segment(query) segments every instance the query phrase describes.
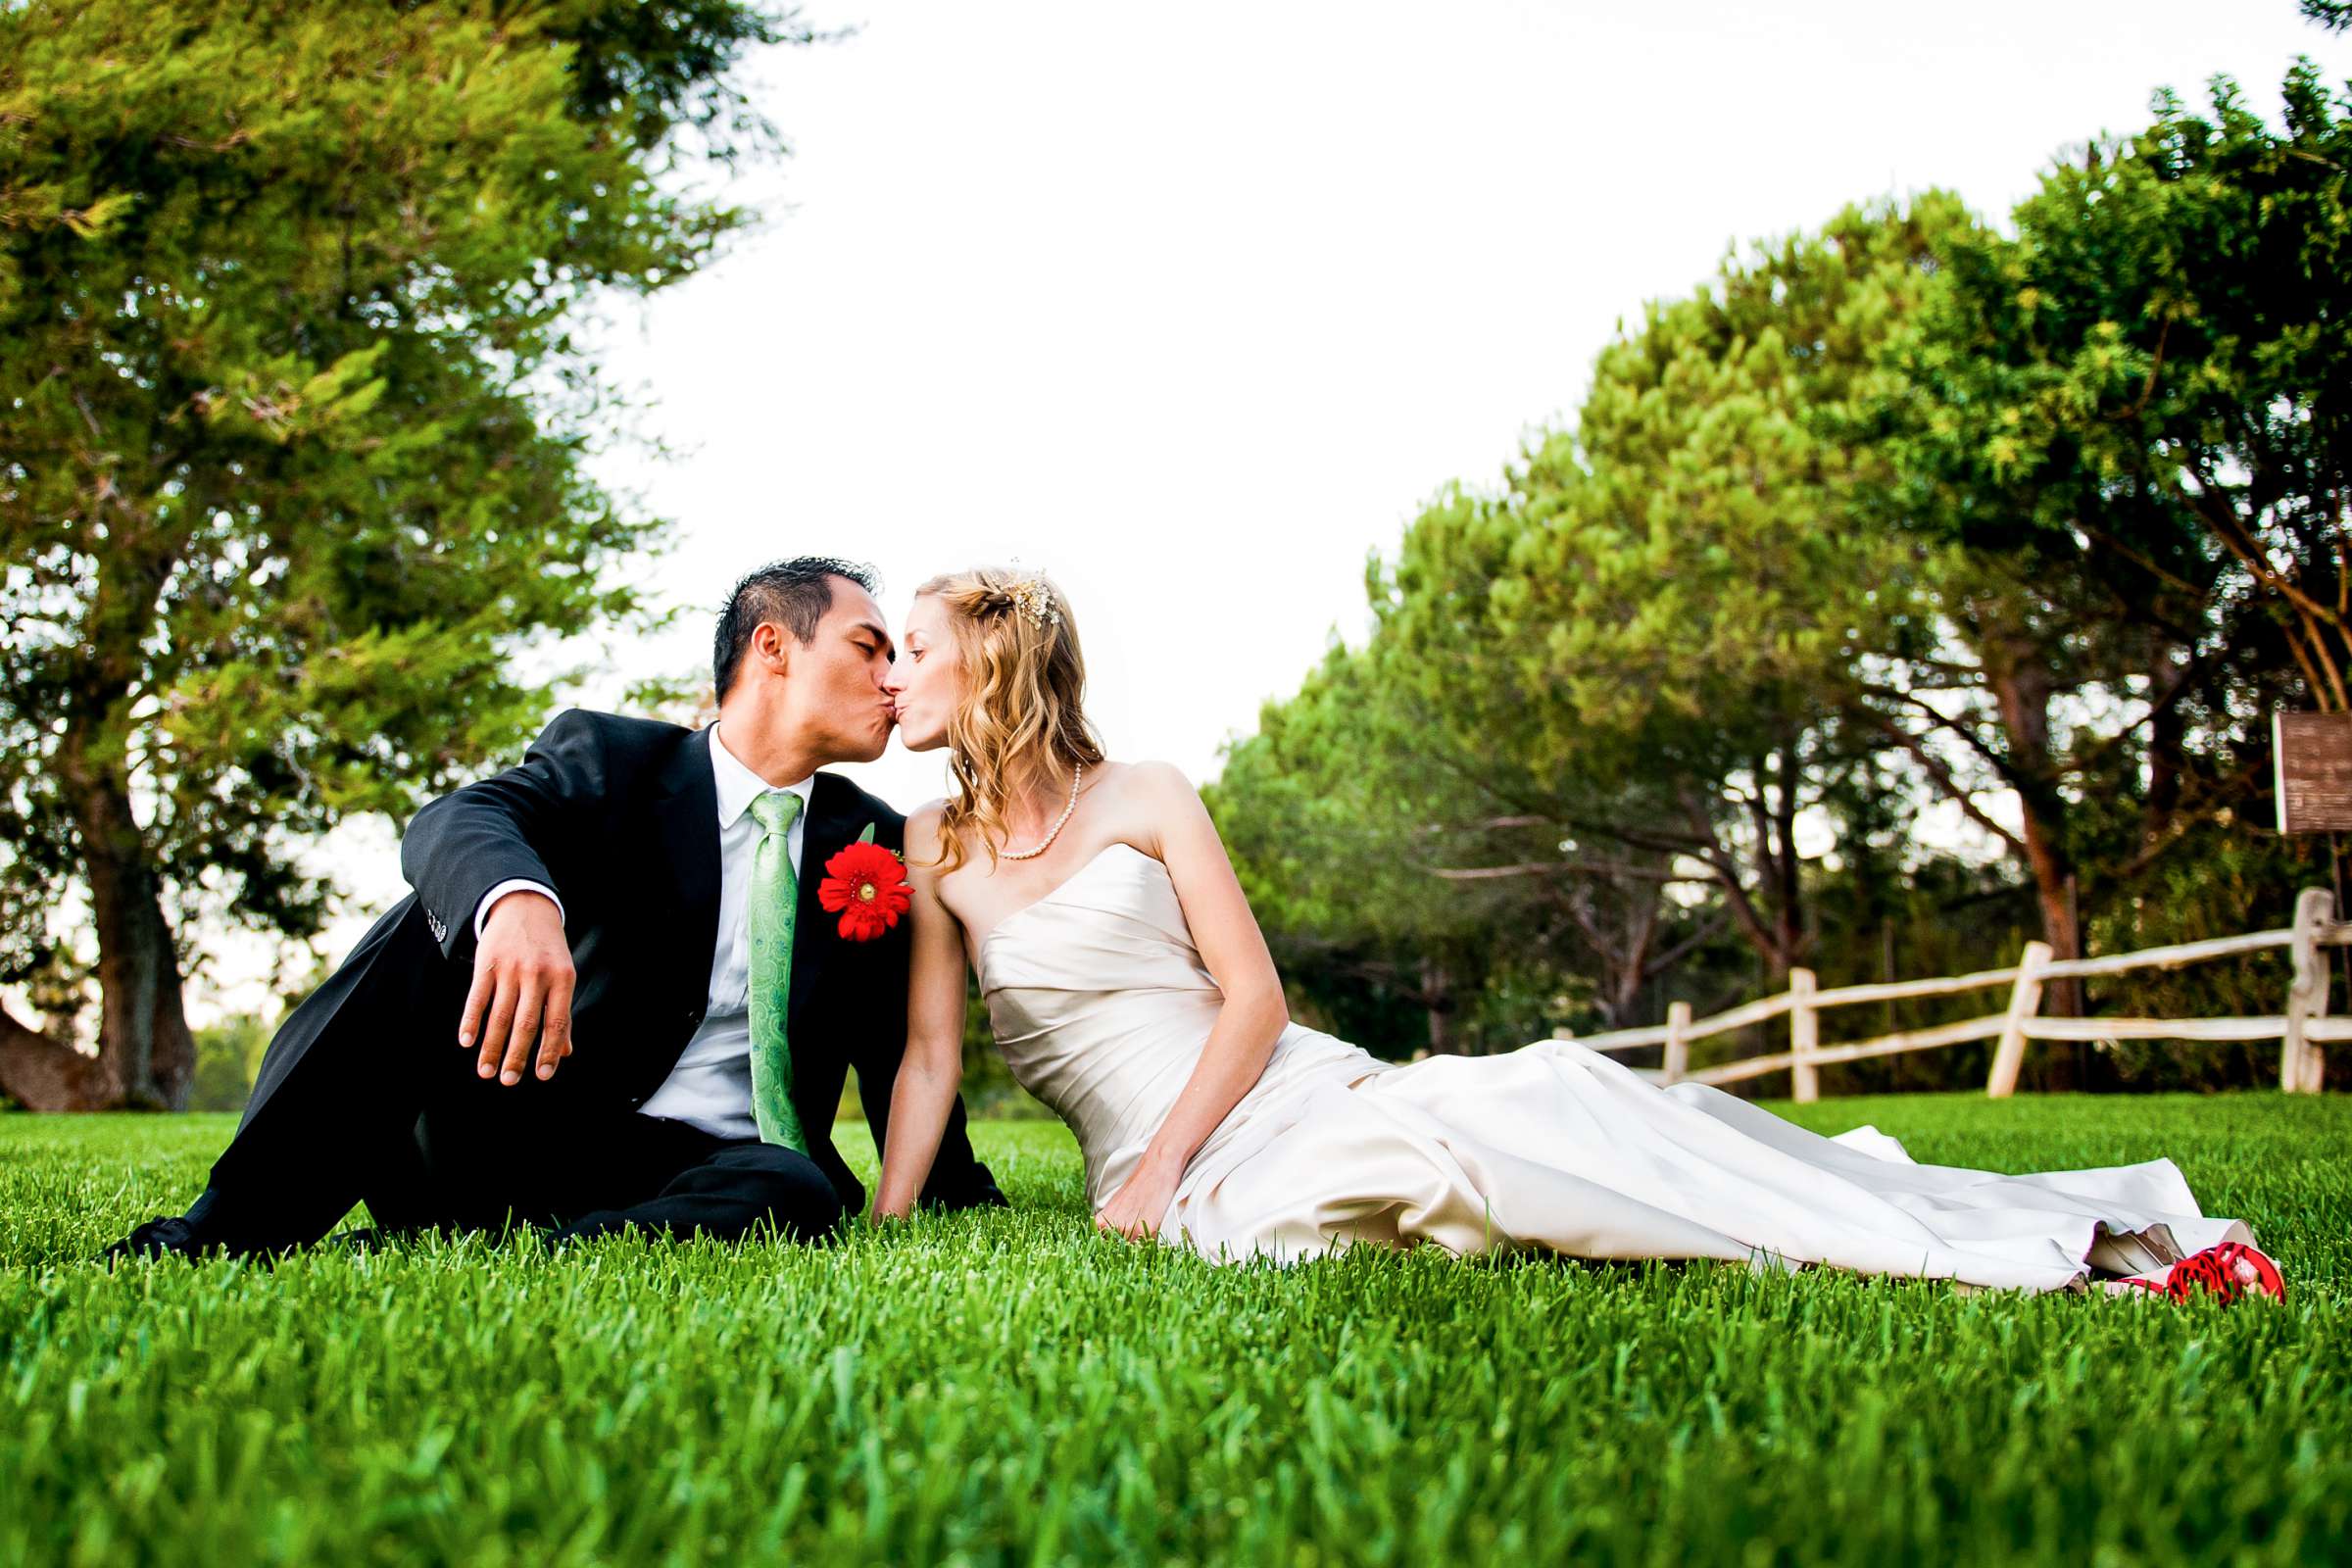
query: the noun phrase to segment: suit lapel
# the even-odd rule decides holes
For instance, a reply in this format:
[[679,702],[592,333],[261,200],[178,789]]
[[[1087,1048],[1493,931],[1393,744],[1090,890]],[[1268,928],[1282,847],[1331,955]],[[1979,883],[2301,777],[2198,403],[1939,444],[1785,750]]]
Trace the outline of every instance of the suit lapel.
[[710,732],[707,727],[688,736],[662,772],[661,808],[657,812],[665,864],[681,918],[675,930],[680,953],[697,956],[697,962],[673,965],[682,976],[691,977],[698,1000],[707,988],[710,959],[716,946],[720,880],[720,853],[715,785],[710,754]]
[[814,776],[801,858],[787,1016],[787,1037],[798,1055],[804,1037],[799,1023],[838,944],[834,917],[823,910],[816,896],[826,861],[857,836],[864,824],[856,820],[854,792],[842,781],[820,770]]

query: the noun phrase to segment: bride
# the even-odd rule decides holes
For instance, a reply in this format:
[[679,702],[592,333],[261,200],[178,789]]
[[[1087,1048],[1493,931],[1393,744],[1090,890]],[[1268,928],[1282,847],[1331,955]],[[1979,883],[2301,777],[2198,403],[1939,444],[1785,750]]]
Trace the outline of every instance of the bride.
[[1867,1128],[1827,1140],[1710,1087],[1660,1087],[1575,1043],[1542,1041],[1506,1054],[1391,1063],[1289,1018],[1276,969],[1211,822],[1189,781],[1163,762],[1109,762],[1083,712],[1084,662],[1067,601],[1044,576],[983,567],[934,578],[918,589],[890,682],[902,741],[914,751],[949,748],[954,794],[911,816],[906,838],[912,951],[906,1051],[896,1082],[874,1217],[905,1216],[921,1190],[958,1086],[967,960],[975,966],[997,1043],[1015,1078],[1077,1135],[1099,1227],[1131,1238],[1156,1237],[1218,1259],[1308,1257],[1358,1243],[1434,1244],[1455,1253],[1535,1247],[1589,1259],[1723,1259],[1800,1264],[2046,1292],[2101,1277],[2110,1290],[2284,1294],[2278,1274],[2242,1222],[2205,1218],[2174,1162],[2015,1176],[1913,1163],[1895,1142]]

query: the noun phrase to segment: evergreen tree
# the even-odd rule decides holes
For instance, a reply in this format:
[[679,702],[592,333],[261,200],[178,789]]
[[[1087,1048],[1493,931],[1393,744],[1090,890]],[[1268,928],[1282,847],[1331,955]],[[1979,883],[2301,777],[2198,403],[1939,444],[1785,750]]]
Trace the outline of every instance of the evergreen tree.
[[2225,77],[2214,84],[2209,118],[2163,94],[2154,125],[2052,168],[2017,213],[2014,238],[1979,228],[1947,237],[1937,285],[1912,338],[1893,353],[1905,378],[1896,417],[1880,438],[1897,471],[1893,520],[1976,562],[1983,592],[1945,591],[1941,601],[1982,656],[1983,713],[1943,727],[1965,736],[2017,792],[2045,924],[2061,956],[2076,950],[2073,906],[2118,895],[2212,820],[2268,823],[2268,808],[2247,811],[2271,782],[2267,718],[2277,706],[2352,707],[2352,574],[2344,569],[2352,477],[2352,222],[2344,172],[2352,164],[2352,108],[2304,61],[2286,78],[2284,127],[2269,127]]
[[[744,215],[680,187],[687,164],[772,148],[774,135],[731,84],[746,50],[793,34],[786,19],[740,0],[555,0],[455,4],[362,0],[58,0],[0,8],[0,974],[54,1009],[48,1034],[0,1016],[0,1090],[31,1106],[181,1105],[195,1061],[181,1002],[182,939],[200,908],[297,936],[316,930],[329,888],[297,868],[296,844],[356,810],[400,813],[519,744],[545,712],[550,689],[517,673],[514,655],[532,641],[605,628],[643,612],[637,589],[613,568],[659,542],[662,527],[600,490],[582,465],[616,405],[570,337],[593,299],[665,288],[703,265]],[[70,1051],[57,1024],[96,980],[96,1057]],[[86,908],[96,960],[56,935],[61,912]]]

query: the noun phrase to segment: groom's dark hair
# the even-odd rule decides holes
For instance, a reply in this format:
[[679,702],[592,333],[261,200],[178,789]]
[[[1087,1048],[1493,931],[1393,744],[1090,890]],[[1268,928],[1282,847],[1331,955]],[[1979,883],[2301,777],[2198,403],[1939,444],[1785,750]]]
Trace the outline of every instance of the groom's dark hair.
[[714,699],[723,699],[733,683],[754,631],[762,622],[775,621],[787,628],[804,647],[813,640],[819,622],[833,606],[832,578],[841,577],[856,583],[869,594],[878,594],[879,579],[872,566],[834,558],[810,556],[776,562],[749,573],[736,584],[718,619],[713,650]]

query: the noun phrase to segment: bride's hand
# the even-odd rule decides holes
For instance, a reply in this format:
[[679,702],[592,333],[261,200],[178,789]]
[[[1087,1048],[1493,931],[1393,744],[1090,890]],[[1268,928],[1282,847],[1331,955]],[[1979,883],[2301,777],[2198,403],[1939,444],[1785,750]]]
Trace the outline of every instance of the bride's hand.
[[1175,1195],[1180,1171],[1166,1172],[1146,1165],[1134,1172],[1096,1213],[1097,1228],[1133,1241],[1153,1237]]

